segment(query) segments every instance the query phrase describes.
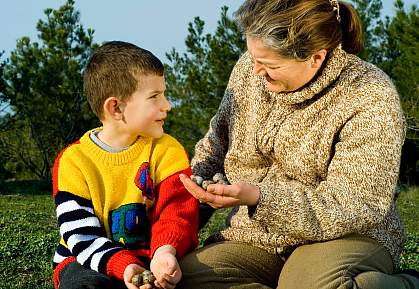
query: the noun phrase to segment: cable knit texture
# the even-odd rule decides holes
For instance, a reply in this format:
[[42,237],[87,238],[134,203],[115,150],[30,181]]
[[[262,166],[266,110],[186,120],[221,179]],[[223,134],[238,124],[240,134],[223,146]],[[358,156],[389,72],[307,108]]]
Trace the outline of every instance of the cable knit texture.
[[235,209],[227,228],[214,236],[216,240],[234,240],[249,243],[272,252],[280,253],[299,245],[313,242],[330,240],[351,233],[357,233],[375,239],[390,252],[397,267],[401,248],[404,238],[400,219],[395,207],[395,193],[399,170],[401,150],[405,134],[405,124],[397,92],[387,75],[376,67],[344,51],[339,47],[331,52],[323,69],[317,77],[298,91],[288,93],[274,93],[266,90],[263,77],[252,75],[253,62],[249,53],[243,55],[233,70],[225,95],[206,135],[196,146],[192,165],[194,174],[210,177],[217,172],[224,172],[231,183],[247,182],[259,186],[261,193],[260,204],[250,210],[246,205]]

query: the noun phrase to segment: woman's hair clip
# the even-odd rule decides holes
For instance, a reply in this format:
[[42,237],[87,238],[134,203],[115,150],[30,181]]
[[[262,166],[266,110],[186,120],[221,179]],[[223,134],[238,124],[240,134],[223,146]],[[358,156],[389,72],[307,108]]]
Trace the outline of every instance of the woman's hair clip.
[[339,8],[339,4],[337,0],[329,0],[330,3],[333,9],[333,10],[336,14],[336,19],[339,21],[337,22],[341,22],[340,12]]

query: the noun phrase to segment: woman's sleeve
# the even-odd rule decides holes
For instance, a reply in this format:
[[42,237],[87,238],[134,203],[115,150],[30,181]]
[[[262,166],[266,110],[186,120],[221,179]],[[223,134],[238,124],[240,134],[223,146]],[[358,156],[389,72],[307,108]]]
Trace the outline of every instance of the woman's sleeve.
[[316,186],[305,184],[297,180],[287,179],[278,179],[276,175],[276,166],[272,167],[264,180],[258,184],[262,195],[255,211],[249,212],[252,218],[279,234],[297,237],[307,240],[318,241],[339,237],[348,233],[357,232],[362,232],[375,227],[382,222],[393,208],[395,188],[397,183],[400,163],[401,150],[405,135],[404,120],[399,104],[380,102],[371,103],[356,114],[345,124],[333,149],[334,153],[329,165],[326,178]]
[[233,69],[226,89],[216,114],[215,114],[211,120],[209,129],[203,138],[196,144],[194,156],[191,162],[193,174],[209,179],[216,173],[224,173],[224,161],[229,145],[229,133],[231,129],[230,119],[233,115],[234,95],[234,88],[239,86],[238,84],[241,80],[243,72],[238,67],[243,67],[242,62],[247,61],[248,55],[244,54],[239,60]]

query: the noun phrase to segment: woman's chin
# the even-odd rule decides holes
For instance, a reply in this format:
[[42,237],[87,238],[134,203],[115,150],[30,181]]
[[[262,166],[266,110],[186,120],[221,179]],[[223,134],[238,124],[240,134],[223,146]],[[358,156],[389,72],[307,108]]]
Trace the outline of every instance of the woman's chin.
[[266,81],[265,84],[266,89],[274,93],[280,93],[285,91],[285,90],[284,86],[276,84]]

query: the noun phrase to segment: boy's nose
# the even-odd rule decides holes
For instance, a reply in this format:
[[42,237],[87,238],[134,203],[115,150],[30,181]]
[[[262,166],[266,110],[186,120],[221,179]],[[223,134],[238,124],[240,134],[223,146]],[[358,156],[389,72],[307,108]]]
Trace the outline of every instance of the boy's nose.
[[166,96],[164,96],[163,104],[162,109],[162,110],[166,111],[170,111],[171,109],[171,105]]

